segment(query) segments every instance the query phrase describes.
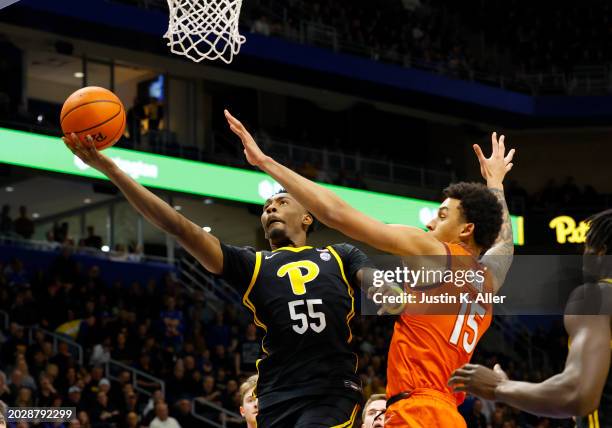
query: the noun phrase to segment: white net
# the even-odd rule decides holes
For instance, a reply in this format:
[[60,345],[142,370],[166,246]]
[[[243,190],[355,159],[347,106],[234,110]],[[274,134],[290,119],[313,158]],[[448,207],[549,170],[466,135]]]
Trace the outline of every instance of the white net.
[[241,45],[245,42],[245,37],[239,34],[239,20],[242,0],[167,0],[170,14],[168,29],[164,37],[168,39],[168,45],[173,53],[185,56],[196,62],[200,62],[205,59],[212,60],[220,59],[229,65],[235,55],[239,53]]

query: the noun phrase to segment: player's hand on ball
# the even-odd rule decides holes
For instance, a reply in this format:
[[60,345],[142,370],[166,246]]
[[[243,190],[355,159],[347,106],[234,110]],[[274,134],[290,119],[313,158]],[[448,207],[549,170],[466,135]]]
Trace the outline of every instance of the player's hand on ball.
[[241,140],[244,147],[244,153],[249,163],[254,166],[261,166],[267,157],[261,150],[251,135],[240,121],[237,119],[226,109],[224,112],[230,128]]
[[467,364],[453,372],[447,384],[452,387],[455,392],[465,391],[471,394],[487,400],[496,400],[496,388],[509,379],[499,364],[495,365],[493,370],[483,366],[474,364]]
[[480,166],[481,173],[484,179],[490,184],[496,184],[501,185],[506,174],[508,172],[512,169],[513,165],[512,160],[515,153],[515,149],[511,149],[506,156],[504,140],[506,136],[502,135],[498,139],[496,131],[491,134],[492,148],[492,155],[488,158],[485,157],[479,145],[475,144],[474,143],[473,148],[477,156]]
[[70,138],[62,137],[62,138],[67,147],[86,164],[102,172],[108,167],[112,165],[112,161],[106,156],[97,150],[93,138],[88,134],[84,142],[81,141],[75,133],[71,133]]

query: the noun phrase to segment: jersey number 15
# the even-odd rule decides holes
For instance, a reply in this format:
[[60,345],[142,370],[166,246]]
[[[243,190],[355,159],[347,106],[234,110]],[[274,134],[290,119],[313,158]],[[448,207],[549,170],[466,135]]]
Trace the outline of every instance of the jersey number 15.
[[[453,345],[458,345],[464,324],[467,324],[463,336],[462,345],[463,349],[469,354],[474,350],[478,339],[479,321],[475,317],[484,318],[486,313],[486,309],[476,303],[469,303],[463,302],[456,320],[449,342]],[[467,323],[465,321],[467,311],[469,306],[469,314],[467,317]]]

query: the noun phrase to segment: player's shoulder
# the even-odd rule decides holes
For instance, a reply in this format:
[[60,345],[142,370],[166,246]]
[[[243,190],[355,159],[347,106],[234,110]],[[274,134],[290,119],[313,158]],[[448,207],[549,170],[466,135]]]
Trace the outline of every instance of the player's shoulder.
[[565,311],[565,315],[612,315],[612,284],[599,281],[585,283],[575,288],[569,296]]
[[342,243],[334,243],[322,248],[321,250],[326,250],[329,248],[331,248],[338,253],[341,257],[346,256],[353,252],[354,251],[360,251],[357,247],[351,244],[344,242],[340,242]]

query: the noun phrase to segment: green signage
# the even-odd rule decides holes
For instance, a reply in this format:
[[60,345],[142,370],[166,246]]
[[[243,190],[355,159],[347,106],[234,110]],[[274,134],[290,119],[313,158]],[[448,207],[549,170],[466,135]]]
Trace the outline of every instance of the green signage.
[[[262,203],[281,186],[264,173],[170,157],[154,154],[118,148],[110,148],[104,151],[118,166],[141,184],[155,188],[256,204]],[[0,128],[0,163],[4,163],[61,173],[100,179],[107,179],[104,175],[86,165],[69,151],[59,138]],[[386,223],[397,223],[423,227],[436,213],[438,203],[424,200],[324,184],[356,208]],[[514,242],[519,245],[524,244],[523,218],[513,216]]]

